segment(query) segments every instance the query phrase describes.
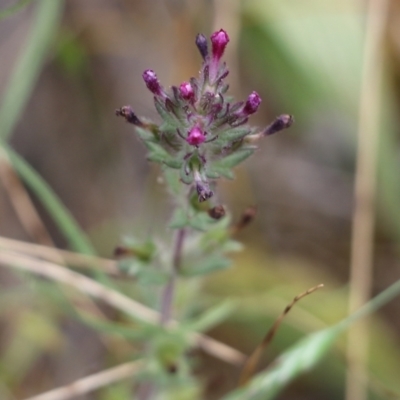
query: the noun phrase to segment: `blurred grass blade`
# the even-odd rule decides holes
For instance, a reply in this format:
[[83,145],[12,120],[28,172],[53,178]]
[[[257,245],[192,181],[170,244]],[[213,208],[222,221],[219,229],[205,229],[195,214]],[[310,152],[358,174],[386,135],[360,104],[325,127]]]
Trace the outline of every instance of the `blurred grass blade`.
[[17,173],[26,184],[35,194],[42,203],[68,241],[71,247],[77,251],[85,254],[94,255],[95,251],[85,234],[78,225],[74,218],[61,201],[51,189],[48,185],[40,176],[25,160],[9,147],[3,144],[3,148],[7,153],[10,160]]
[[287,386],[287,385],[299,375],[313,368],[325,355],[332,346],[337,337],[358,320],[367,316],[374,312],[400,294],[400,280],[398,280],[354,313],[337,324],[332,327],[310,335],[300,341],[275,361],[272,367],[259,374],[245,386],[225,396],[222,400],[237,400],[241,399],[254,400],[266,400],[271,399]]
[[343,331],[349,328],[352,324],[376,311],[387,303],[394,299],[396,297],[400,295],[400,280],[398,280],[382,292],[376,296],[374,298],[338,324],[336,326]]
[[25,6],[29,4],[32,0],[20,0],[15,4],[8,7],[2,10],[0,10],[0,21],[10,16],[11,16],[17,12]]
[[342,330],[336,326],[310,335],[302,340],[285,353],[275,362],[273,367],[258,375],[246,386],[224,397],[223,400],[265,400],[273,398],[295,378],[301,373],[306,371],[312,368],[319,362],[329,349],[339,333]]
[[59,0],[39,0],[34,23],[22,53],[15,67],[11,76],[3,98],[1,102],[0,115],[0,139],[5,141],[11,134],[18,120],[21,116],[24,108],[28,100],[41,69],[49,46],[54,37],[60,18],[63,1]]

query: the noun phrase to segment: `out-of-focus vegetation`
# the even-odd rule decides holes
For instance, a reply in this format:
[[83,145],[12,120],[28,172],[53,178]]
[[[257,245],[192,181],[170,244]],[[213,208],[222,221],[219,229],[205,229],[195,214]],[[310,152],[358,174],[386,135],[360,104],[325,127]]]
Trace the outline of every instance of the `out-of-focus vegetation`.
[[[232,40],[227,55],[236,96],[243,98],[254,89],[263,97],[262,110],[253,122],[261,127],[283,111],[295,115],[296,124],[290,130],[265,142],[253,159],[237,172],[236,180],[219,186],[219,196],[237,218],[248,204],[258,205],[257,221],[239,236],[245,249],[235,257],[235,267],[210,276],[202,285],[200,297],[193,300],[199,313],[218,301],[228,298],[238,300],[236,309],[223,324],[211,329],[209,335],[249,354],[262,339],[269,326],[296,294],[323,281],[326,288],[301,301],[286,319],[263,360],[263,367],[305,336],[340,322],[347,314],[352,202],[365,21],[365,9],[357,1],[225,0],[211,2],[175,0],[153,2],[125,0],[80,1],[38,0],[29,2],[0,0],[0,136],[1,140],[0,187],[1,236],[109,257],[121,238],[132,233],[145,239],[151,235],[168,236],[164,229],[171,207],[162,185],[156,183],[159,171],[148,163],[131,127],[114,118],[114,109],[129,102],[139,115],[148,115],[153,106],[141,78],[143,69],[153,68],[167,86],[196,75],[200,59],[193,44],[196,33],[222,28],[230,32]],[[85,314],[92,305],[87,298],[49,281],[1,267],[0,303],[1,337],[0,399],[23,399],[138,357],[132,321],[114,310],[102,307],[112,325],[96,323]],[[373,285],[375,295],[399,279],[398,241],[400,237],[398,139],[399,11],[397,3],[392,2],[386,27],[384,81],[380,100],[385,113],[381,122]],[[394,300],[372,316],[368,369],[370,398],[387,398],[400,390],[399,300]],[[344,336],[340,336],[320,365],[288,385],[280,398],[343,399],[346,369]],[[206,390],[205,398],[219,398],[235,387],[240,370],[201,354],[195,369]],[[81,398],[108,400],[129,398],[134,378],[109,385]],[[99,273],[96,278],[130,296],[147,291],[128,281],[112,281]],[[178,295],[178,306],[189,299],[194,287],[186,287]]]

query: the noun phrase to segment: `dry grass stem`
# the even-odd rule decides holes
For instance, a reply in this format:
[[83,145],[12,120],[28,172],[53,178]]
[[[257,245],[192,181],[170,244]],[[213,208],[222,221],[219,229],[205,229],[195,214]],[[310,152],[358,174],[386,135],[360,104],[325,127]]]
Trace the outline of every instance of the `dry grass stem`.
[[12,206],[22,226],[29,236],[35,241],[42,244],[50,246],[54,245],[53,241],[36,210],[26,190],[12,166],[5,151],[1,150],[0,153],[0,179],[9,197]]
[[22,254],[26,254],[59,264],[66,264],[73,267],[80,268],[94,269],[109,274],[118,274],[118,270],[116,262],[108,259],[85,255],[49,247],[7,238],[3,237],[0,237],[0,248],[6,250],[11,250]]
[[277,318],[272,326],[268,331],[261,343],[257,347],[247,360],[243,368],[239,381],[239,386],[242,386],[246,384],[254,373],[257,366],[260,358],[262,354],[271,342],[284,318],[295,304],[301,299],[319,289],[323,287],[323,284],[319,284],[296,296],[289,305],[287,305],[281,315]]
[[[368,3],[363,65],[359,112],[357,161],[355,181],[355,206],[353,220],[351,251],[349,312],[352,313],[369,300],[372,284],[374,226],[375,222],[375,211],[378,143],[381,108],[380,92],[382,87],[383,56],[382,52],[388,5],[388,0],[370,0]],[[350,329],[347,343],[348,369],[346,387],[346,400],[365,400],[367,396],[367,369],[366,365],[368,354],[368,320],[363,320]]]
[[[157,324],[160,318],[159,313],[114,290],[110,289],[87,277],[78,273],[56,264],[45,261],[41,261],[22,255],[10,252],[0,251],[0,265],[22,270],[52,279],[53,280],[73,287],[78,290],[106,303],[127,314],[146,323]],[[245,360],[244,354],[230,347],[207,336],[200,334],[192,334],[191,339],[193,345],[199,347],[209,354],[230,364],[239,365]],[[172,328],[177,325],[177,321],[171,319],[166,326]]]
[[143,364],[141,361],[134,361],[117,366],[75,381],[65,386],[25,399],[26,400],[65,400],[72,399],[90,392],[118,381],[132,377],[135,373],[139,371]]

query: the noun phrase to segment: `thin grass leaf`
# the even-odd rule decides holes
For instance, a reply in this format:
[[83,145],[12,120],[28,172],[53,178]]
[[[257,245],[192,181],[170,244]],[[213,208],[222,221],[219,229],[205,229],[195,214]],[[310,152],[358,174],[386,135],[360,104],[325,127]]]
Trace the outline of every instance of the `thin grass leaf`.
[[16,125],[29,98],[44,62],[49,47],[54,37],[60,18],[63,2],[60,0],[39,0],[38,4],[35,21],[22,54],[19,59],[9,80],[9,83],[2,101],[0,111],[0,139],[5,141],[11,134]]
[[73,249],[79,252],[90,255],[95,255],[96,252],[86,235],[77,223],[72,215],[67,209],[45,181],[40,176],[26,161],[7,145],[3,144],[3,148],[7,153],[12,165],[25,183],[33,192],[43,204],[48,212],[52,217],[60,230],[66,238]]

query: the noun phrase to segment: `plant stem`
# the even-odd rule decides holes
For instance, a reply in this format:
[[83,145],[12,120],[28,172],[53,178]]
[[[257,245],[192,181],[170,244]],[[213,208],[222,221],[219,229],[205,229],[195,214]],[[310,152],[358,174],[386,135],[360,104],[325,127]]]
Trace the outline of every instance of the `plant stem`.
[[[181,259],[183,244],[185,236],[185,229],[179,229],[175,237],[174,249],[172,257],[172,267],[170,279],[164,288],[161,297],[160,325],[165,326],[170,319],[171,315],[177,277],[177,273],[180,268]],[[151,382],[143,382],[139,388],[137,394],[139,400],[147,400],[154,394],[155,388],[154,384]]]
[[162,293],[161,300],[160,325],[165,325],[171,317],[173,301],[176,283],[177,273],[180,269],[181,259],[184,240],[186,234],[185,229],[179,229],[176,235],[173,255],[172,262],[173,264],[170,278]]

